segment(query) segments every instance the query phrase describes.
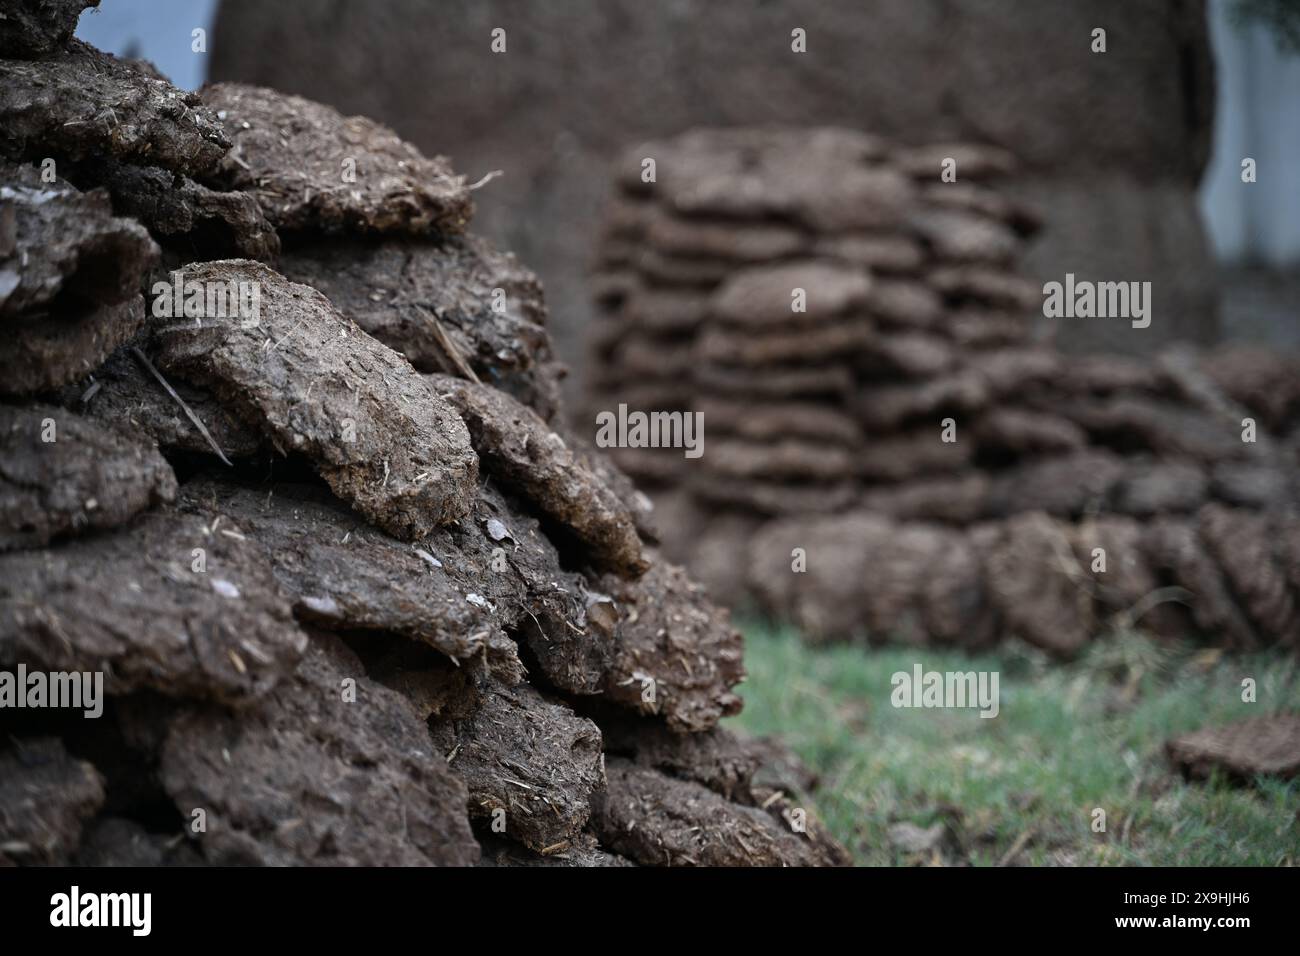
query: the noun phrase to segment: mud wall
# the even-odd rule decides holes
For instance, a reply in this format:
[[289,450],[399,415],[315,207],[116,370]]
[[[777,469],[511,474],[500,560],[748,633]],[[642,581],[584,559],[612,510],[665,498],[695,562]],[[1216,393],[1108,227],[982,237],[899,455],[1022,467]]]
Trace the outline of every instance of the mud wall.
[[[455,163],[473,177],[498,168],[506,174],[478,195],[482,231],[515,249],[547,284],[560,356],[573,365],[580,356],[579,331],[591,314],[585,275],[612,159],[628,144],[702,125],[831,124],[869,130],[908,143],[963,138],[1000,146],[1021,157],[1025,168],[1008,190],[1045,206],[1052,224],[1026,256],[1029,273],[1046,281],[1072,271],[1081,278],[1153,281],[1159,315],[1147,335],[1116,339],[1108,327],[1087,324],[1063,330],[1063,348],[1152,351],[1178,337],[1207,342],[1216,334],[1214,273],[1193,196],[1209,152],[1213,103],[1213,70],[1202,3],[1197,0],[1051,0],[1047,2],[911,0],[764,3],[684,0],[667,8],[624,0],[595,4],[445,0],[434,7],[417,0],[364,4],[311,0],[285,5],[223,0],[213,34],[212,77],[260,83],[380,118],[426,150],[456,144]],[[1107,30],[1107,52],[1092,53],[1091,33],[1097,27]],[[806,30],[807,52],[791,52],[791,30]],[[492,30],[505,29],[506,52],[492,52]]]

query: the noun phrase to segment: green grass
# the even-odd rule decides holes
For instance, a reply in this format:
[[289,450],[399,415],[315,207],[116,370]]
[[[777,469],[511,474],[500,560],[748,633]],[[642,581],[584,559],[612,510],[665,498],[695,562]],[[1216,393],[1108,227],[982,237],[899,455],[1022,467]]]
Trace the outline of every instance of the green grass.
[[[1128,633],[1097,642],[1083,659],[1067,664],[1053,663],[1031,648],[1015,644],[995,654],[973,656],[950,650],[805,645],[791,632],[754,624],[746,626],[748,679],[742,688],[746,710],[728,723],[752,733],[778,735],[821,776],[821,785],[811,802],[822,819],[862,865],[891,865],[908,863],[1078,865],[1293,865],[1300,861],[1300,782],[1265,778],[1243,787],[1222,779],[1187,783],[1166,764],[1164,740],[1185,731],[1284,710],[1300,711],[1300,667],[1294,657],[1278,653],[1234,657],[1186,648],[1169,648]],[[897,709],[890,705],[891,675],[919,663],[927,670],[1000,672],[1000,716],[983,720],[975,710]],[[945,827],[940,847],[910,854],[890,843],[889,828],[900,823]],[[1241,702],[1242,678],[1257,680],[1257,703]],[[1106,811],[1106,832],[1092,832],[1092,811],[1099,806]]]

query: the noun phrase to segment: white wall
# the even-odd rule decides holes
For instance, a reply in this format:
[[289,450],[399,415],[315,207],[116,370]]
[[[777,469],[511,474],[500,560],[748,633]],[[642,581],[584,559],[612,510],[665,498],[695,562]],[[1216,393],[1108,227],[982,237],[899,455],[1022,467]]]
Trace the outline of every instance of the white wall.
[[[1202,211],[1214,246],[1223,260],[1261,263],[1274,266],[1300,266],[1300,56],[1279,52],[1270,31],[1256,23],[1241,27],[1231,21],[1228,0],[1211,0],[1211,38],[1216,58],[1218,94],[1214,148],[1201,190]],[[1241,183],[1241,161],[1246,156],[1257,160],[1257,183]]]

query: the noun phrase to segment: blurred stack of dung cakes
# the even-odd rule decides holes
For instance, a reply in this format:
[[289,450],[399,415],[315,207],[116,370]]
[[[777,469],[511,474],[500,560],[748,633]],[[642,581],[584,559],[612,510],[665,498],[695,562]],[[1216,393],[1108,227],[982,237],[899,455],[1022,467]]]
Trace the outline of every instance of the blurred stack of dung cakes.
[[[1246,645],[1296,639],[1294,540],[1268,536],[1269,513],[1283,515],[1293,533],[1300,366],[1293,357],[1229,349],[1206,357],[1174,350],[1154,358],[1065,356],[1033,328],[1045,294],[1016,269],[1025,241],[1041,225],[1034,212],[1007,198],[997,184],[1017,175],[1013,157],[976,143],[905,147],[842,129],[699,130],[632,149],[623,158],[593,284],[601,319],[593,326],[588,410],[692,411],[703,415],[703,455],[696,460],[666,448],[613,448],[614,458],[653,492],[666,547],[730,602],[752,601],[818,635],[858,634],[975,643],[1014,633],[1059,653],[1072,653],[1121,610],[1164,633],[1202,630],[1225,642]],[[1262,597],[1231,581],[1237,576],[1268,581]]]

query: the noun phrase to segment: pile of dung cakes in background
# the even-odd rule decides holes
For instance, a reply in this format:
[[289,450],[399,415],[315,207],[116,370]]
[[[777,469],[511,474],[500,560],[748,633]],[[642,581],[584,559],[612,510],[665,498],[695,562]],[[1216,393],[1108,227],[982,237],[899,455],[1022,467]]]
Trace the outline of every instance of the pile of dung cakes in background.
[[756,605],[817,637],[854,636],[982,646],[1013,634],[1062,655],[1075,652],[1108,625],[1123,623],[1245,648],[1300,639],[1300,520],[1296,513],[1300,412],[1300,362],[1294,357],[1241,348],[1198,355],[1174,349],[1154,359],[1063,355],[1031,332],[1044,293],[1017,274],[1016,261],[1040,221],[997,190],[998,180],[1016,174],[1013,158],[993,148],[958,143],[908,148],[840,129],[701,130],[629,150],[619,165],[619,193],[610,205],[592,284],[601,319],[592,329],[589,412],[627,407],[701,413],[704,455],[692,460],[671,449],[622,448],[611,455],[652,494],[666,552],[687,564],[723,601]]
[[[664,449],[611,448],[613,458],[655,496],[660,523],[671,547],[701,566],[718,594],[733,601],[743,592],[748,538],[763,524],[785,516],[841,513],[859,503],[865,490],[929,470],[955,469],[963,449],[939,442],[937,413],[967,397],[952,371],[973,357],[1029,346],[1036,289],[1015,272],[1016,255],[1037,226],[1033,213],[1002,197],[989,183],[1015,169],[1009,155],[979,146],[901,147],[856,131],[827,129],[702,130],[627,150],[619,166],[619,195],[610,203],[593,282],[600,315],[591,332],[590,409],[692,410],[703,414],[705,454],[697,461]],[[911,442],[911,461],[895,461],[896,452],[872,453],[885,436],[896,447]],[[943,160],[954,160],[957,183],[940,182]],[[890,392],[867,402],[871,390]]]
[[67,0],[0,20],[0,318],[5,328],[0,433],[0,667],[6,674],[87,675],[85,706],[0,709],[0,864],[560,865],[841,864],[845,854],[796,803],[811,781],[775,743],[738,738],[717,723],[741,708],[742,644],[729,619],[683,571],[658,557],[641,496],[606,458],[563,432],[541,288],[528,269],[465,231],[474,209],[465,179],[374,122],[261,88],[223,84],[186,94],[143,63],[112,57],[69,37],[85,0]]
[[[918,393],[950,367],[963,344],[981,348],[1025,341],[1031,332],[1022,312],[1037,299],[1034,288],[1016,276],[1011,265],[1033,218],[986,188],[963,184],[946,191],[937,184],[939,150],[899,150],[864,134],[839,129],[700,131],[630,150],[621,165],[621,194],[612,205],[598,253],[595,296],[603,314],[594,327],[593,408],[624,400],[631,407],[704,410],[710,441],[704,468],[640,448],[611,452],[632,475],[646,482],[689,486],[698,496],[772,515],[841,510],[855,499],[866,432],[851,406],[862,381],[896,379]],[[953,147],[963,178],[987,177],[1011,168],[1005,153],[973,147]]]

